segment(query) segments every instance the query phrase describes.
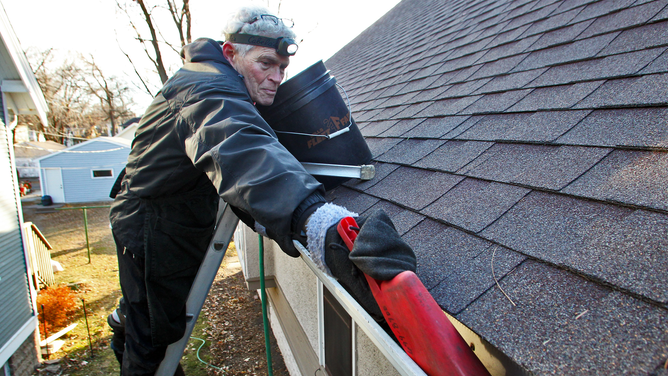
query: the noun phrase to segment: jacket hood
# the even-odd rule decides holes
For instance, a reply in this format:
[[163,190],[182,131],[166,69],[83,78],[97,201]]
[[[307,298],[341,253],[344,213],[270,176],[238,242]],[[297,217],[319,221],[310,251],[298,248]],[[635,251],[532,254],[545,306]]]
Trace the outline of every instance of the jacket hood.
[[228,61],[224,57],[221,45],[213,39],[205,38],[200,38],[189,44],[184,46],[181,52],[181,57],[185,59],[185,63],[194,62],[213,61],[230,65]]

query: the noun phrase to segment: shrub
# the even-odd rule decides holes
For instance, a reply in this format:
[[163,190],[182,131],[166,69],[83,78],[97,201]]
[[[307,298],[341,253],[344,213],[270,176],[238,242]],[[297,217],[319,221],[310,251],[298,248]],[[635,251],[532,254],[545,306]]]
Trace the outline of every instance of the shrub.
[[[48,334],[53,334],[54,332],[63,328],[68,324],[72,314],[76,311],[77,307],[76,302],[76,296],[68,286],[62,285],[45,288],[39,292],[37,298],[37,306],[39,313],[40,326],[39,327],[42,338],[46,338],[44,331],[45,324]],[[44,307],[42,310],[42,304]]]

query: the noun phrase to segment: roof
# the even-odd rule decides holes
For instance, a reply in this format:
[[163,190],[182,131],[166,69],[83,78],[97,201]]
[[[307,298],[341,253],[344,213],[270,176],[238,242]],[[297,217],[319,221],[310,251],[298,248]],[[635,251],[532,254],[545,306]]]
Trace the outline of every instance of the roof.
[[418,256],[418,275],[442,307],[531,374],[539,375],[593,374],[649,374],[661,371],[668,357],[668,45],[668,6],[666,1],[623,0],[579,1],[531,0],[527,1],[491,0],[464,1],[404,0],[325,63],[351,100],[353,116],[373,154],[376,176],[372,181],[350,181],[328,193],[329,199],[360,213],[383,207]]
[[137,130],[139,125],[138,122],[132,122],[134,123],[127,122],[125,128],[113,137],[129,139],[131,141],[134,139],[136,131]]
[[[2,4],[0,2],[0,89],[5,95],[3,102],[6,109],[11,109],[16,115],[23,114],[32,114],[37,115],[44,126],[48,125],[47,117],[48,107],[46,101],[25,55],[15,34]],[[5,119],[8,124],[13,119]],[[4,115],[0,114],[0,118],[4,118]]]
[[45,141],[41,142],[35,141],[25,141],[14,145],[14,156],[17,158],[30,158],[30,159],[43,156],[58,151],[65,149],[66,147],[63,145],[53,141]]
[[[34,160],[40,161],[56,157],[64,153],[78,153],[87,154],[86,158],[98,158],[105,158],[109,157],[103,152],[114,151],[120,148],[126,149],[130,149],[131,147],[132,140],[121,137],[112,137],[102,136],[90,140],[79,143],[70,147],[44,156]],[[119,147],[112,147],[108,144],[116,145]],[[84,151],[80,151],[76,149],[84,149]]]

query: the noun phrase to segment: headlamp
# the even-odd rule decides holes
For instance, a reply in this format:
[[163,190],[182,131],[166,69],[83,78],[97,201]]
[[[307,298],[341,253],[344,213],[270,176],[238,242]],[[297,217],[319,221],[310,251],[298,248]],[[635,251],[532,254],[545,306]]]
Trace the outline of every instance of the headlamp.
[[234,33],[236,34],[231,34],[227,40],[232,43],[246,44],[264,47],[273,48],[276,50],[279,55],[286,56],[293,56],[297,52],[298,46],[294,39],[281,37],[279,38],[272,38],[247,34]]

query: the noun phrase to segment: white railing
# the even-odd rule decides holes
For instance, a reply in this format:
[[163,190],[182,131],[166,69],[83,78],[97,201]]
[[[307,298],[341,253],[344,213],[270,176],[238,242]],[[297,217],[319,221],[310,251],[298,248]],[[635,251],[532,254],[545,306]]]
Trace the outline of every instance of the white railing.
[[55,282],[50,252],[52,248],[48,241],[35,225],[31,222],[27,222],[23,224],[26,237],[26,246],[29,257],[29,262],[31,278],[34,288],[38,291],[41,285],[49,286],[54,284]]

